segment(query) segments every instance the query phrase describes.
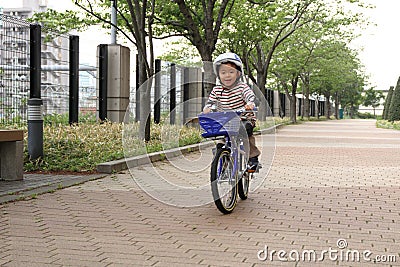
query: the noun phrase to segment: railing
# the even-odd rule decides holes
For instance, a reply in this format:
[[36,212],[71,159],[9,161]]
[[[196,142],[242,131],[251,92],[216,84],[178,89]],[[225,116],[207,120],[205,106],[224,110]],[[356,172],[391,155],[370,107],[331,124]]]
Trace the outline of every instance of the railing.
[[[0,124],[12,124],[25,125],[27,121],[27,103],[32,94],[34,80],[38,79],[40,89],[38,93],[43,101],[43,114],[50,114],[54,113],[63,114],[73,113],[72,119],[77,119],[77,112],[96,112],[96,90],[94,80],[92,73],[76,70],[71,71],[71,67],[93,72],[96,68],[89,66],[79,66],[78,56],[79,50],[77,36],[53,33],[44,27],[40,27],[40,43],[39,52],[32,50],[31,46],[34,41],[31,29],[36,25],[11,16],[0,14]],[[75,97],[74,99],[80,103],[71,102],[71,87],[78,86],[78,74],[83,86],[75,91],[80,91],[79,98]],[[32,56],[39,57],[40,69],[32,77],[32,64],[36,61]],[[77,84],[72,85],[71,81]],[[70,56],[75,53],[75,57]]]
[[21,123],[27,119],[27,101],[29,93],[29,85],[30,77],[26,67],[29,62],[30,51],[29,46],[30,42],[29,33],[30,24],[25,21],[0,14],[0,100],[0,121],[2,124],[17,123]]

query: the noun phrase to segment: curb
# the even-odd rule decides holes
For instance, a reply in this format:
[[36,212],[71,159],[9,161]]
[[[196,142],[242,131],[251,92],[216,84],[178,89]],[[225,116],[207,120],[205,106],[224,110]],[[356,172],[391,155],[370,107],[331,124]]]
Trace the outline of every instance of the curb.
[[151,162],[161,161],[167,158],[175,157],[192,152],[198,151],[202,148],[206,148],[214,145],[216,143],[213,141],[208,141],[203,143],[190,145],[182,147],[172,149],[159,152],[155,152],[143,155],[136,156],[128,158],[118,160],[102,163],[97,165],[97,172],[101,173],[105,173],[109,174],[122,171],[130,168],[139,166]]
[[[200,150],[200,149],[209,147],[214,145],[216,141],[208,141],[203,143],[190,145],[186,146],[163,151],[150,153],[145,155],[141,155],[123,159],[111,161],[103,163],[97,165],[97,172],[109,174],[118,172],[126,170],[126,169],[135,167],[146,164],[150,162],[155,162],[164,160],[168,158],[176,157],[181,155]],[[254,132],[254,135],[270,134],[275,132],[278,129],[285,125],[283,124],[279,124],[269,128],[261,130]]]
[[78,185],[86,182],[91,181],[97,180],[105,177],[105,174],[95,174],[93,175],[87,175],[79,176],[68,179],[59,180],[45,184],[39,184],[35,186],[28,188],[17,190],[11,190],[6,193],[0,194],[0,204],[32,198],[34,198],[38,195],[56,191],[62,189]]

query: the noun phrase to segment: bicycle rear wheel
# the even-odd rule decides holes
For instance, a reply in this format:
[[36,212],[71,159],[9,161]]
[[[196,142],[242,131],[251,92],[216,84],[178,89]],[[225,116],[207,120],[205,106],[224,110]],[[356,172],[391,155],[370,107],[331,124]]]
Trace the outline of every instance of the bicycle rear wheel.
[[211,166],[211,188],[214,202],[217,207],[222,213],[227,214],[231,213],[235,207],[237,202],[237,176],[234,172],[234,166],[232,157],[231,159],[230,151],[223,148],[217,150]]
[[248,197],[249,188],[250,178],[250,174],[246,171],[247,169],[247,160],[245,156],[241,154],[240,156],[239,154],[239,161],[240,167],[239,171],[238,190],[239,197],[243,200],[246,200]]

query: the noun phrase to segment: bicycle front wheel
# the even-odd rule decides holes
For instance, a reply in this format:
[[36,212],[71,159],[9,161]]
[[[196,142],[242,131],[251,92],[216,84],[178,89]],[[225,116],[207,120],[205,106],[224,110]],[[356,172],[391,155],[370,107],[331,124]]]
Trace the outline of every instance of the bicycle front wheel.
[[239,158],[239,162],[240,166],[238,182],[238,193],[240,197],[242,200],[246,200],[248,197],[249,188],[250,180],[250,175],[247,171],[247,159],[244,155],[240,155]]
[[222,148],[217,150],[211,167],[211,188],[214,202],[217,207],[222,213],[227,214],[231,213],[235,207],[237,202],[237,176],[234,172],[234,165],[229,150]]

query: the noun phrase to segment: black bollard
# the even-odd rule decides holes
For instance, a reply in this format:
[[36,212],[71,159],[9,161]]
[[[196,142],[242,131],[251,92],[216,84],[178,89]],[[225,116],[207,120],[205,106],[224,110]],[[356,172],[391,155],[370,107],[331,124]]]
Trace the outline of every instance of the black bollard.
[[28,151],[30,160],[35,160],[39,158],[43,157],[43,118],[42,109],[43,103],[42,99],[37,99],[33,98],[28,100]]

